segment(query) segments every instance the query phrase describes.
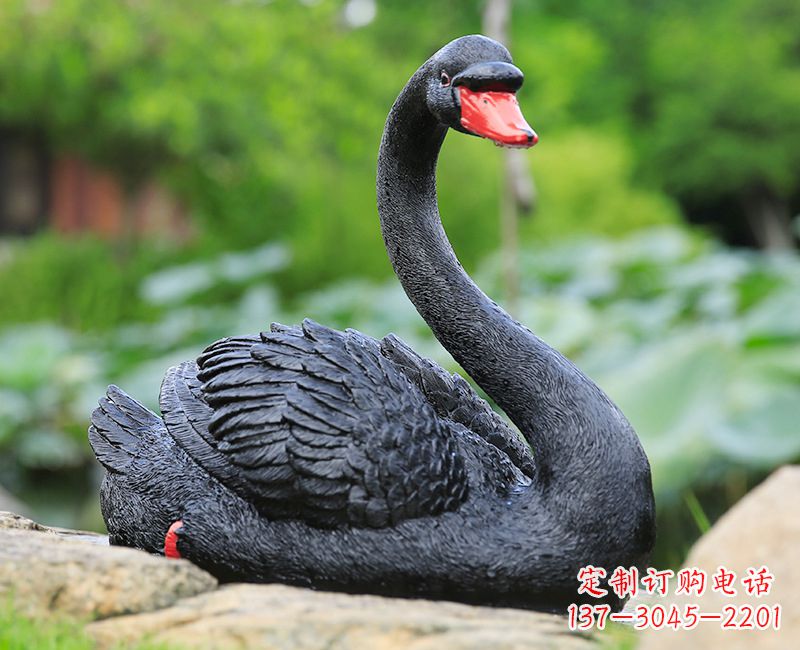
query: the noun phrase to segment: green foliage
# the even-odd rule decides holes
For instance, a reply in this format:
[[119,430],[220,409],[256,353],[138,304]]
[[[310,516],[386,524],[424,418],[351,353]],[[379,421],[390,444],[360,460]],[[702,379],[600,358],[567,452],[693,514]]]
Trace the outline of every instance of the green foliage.
[[[24,495],[24,500],[37,510],[38,514],[56,523],[91,525],[97,522],[95,514],[85,520],[82,514],[87,495],[94,491],[92,476],[93,465],[86,450],[86,419],[107,381],[105,357],[90,338],[82,339],[58,326],[41,324],[0,330],[0,441],[0,479],[5,487]],[[92,493],[91,502],[94,507],[96,498]]]
[[604,630],[598,633],[596,638],[599,642],[599,647],[603,650],[635,650],[639,641],[639,633],[629,625],[608,622]]
[[524,231],[534,236],[537,241],[551,241],[588,232],[619,236],[643,227],[679,222],[679,214],[674,205],[661,193],[633,187],[631,182],[633,161],[631,152],[623,138],[584,130],[571,130],[544,142],[530,159],[540,194],[537,214],[525,224]]
[[[17,611],[10,600],[6,599],[0,602],[0,650],[92,650],[96,647],[94,642],[84,631],[78,621],[62,618],[51,618],[44,620],[30,618]],[[133,643],[115,644],[111,650],[169,650],[168,646],[147,641]]]
[[335,9],[329,2],[313,7],[286,1],[270,6],[200,1],[189,12],[183,2],[118,3],[111,0],[73,0],[36,9],[28,2],[5,3],[0,11],[0,79],[0,120],[47,131],[50,141],[118,170],[132,186],[150,175],[158,175],[186,200],[219,248],[294,233],[302,250],[321,251],[317,240],[342,229],[357,235],[364,229],[345,227],[374,209],[374,150],[391,97],[380,92],[387,82],[378,65],[363,65],[370,58],[358,35],[335,28]]
[[[119,172],[131,188],[152,175],[168,185],[186,203],[201,227],[201,249],[211,252],[252,246],[254,242],[284,239],[294,251],[294,264],[280,276],[280,290],[285,296],[345,276],[385,277],[390,271],[382,251],[374,199],[375,156],[385,115],[399,88],[429,53],[454,36],[480,30],[480,3],[381,3],[375,23],[361,31],[342,27],[339,2],[303,3],[294,1],[225,3],[209,0],[193,3],[191,11],[177,0],[121,3],[110,0],[73,0],[45,4],[16,0],[0,5],[0,123],[45,134],[55,149],[74,151]],[[631,149],[618,129],[602,133],[571,129],[576,117],[575,99],[585,85],[595,86],[611,45],[586,26],[548,17],[530,4],[516,8],[514,52],[530,78],[519,98],[544,139],[531,156],[543,203],[535,224],[524,235],[562,236],[576,230],[612,234],[675,219],[674,211],[665,199],[635,185],[631,172]],[[463,263],[470,269],[498,240],[495,221],[474,216],[498,213],[500,153],[477,139],[450,137],[440,166],[440,195],[445,220]],[[69,325],[76,325],[78,313],[95,313],[66,293]],[[106,323],[132,316],[141,305],[127,300],[124,310],[108,309]],[[45,296],[35,302],[40,316],[61,319]],[[31,308],[19,304],[20,320],[28,320]],[[582,198],[594,199],[597,209],[587,210]],[[27,273],[21,273],[21,293],[27,291]],[[581,173],[571,181],[565,171],[574,168]],[[536,24],[536,39],[524,28]]]
[[738,201],[762,192],[788,200],[800,191],[800,68],[797,35],[800,31],[800,6],[791,0],[713,0],[701,3],[680,0],[667,3],[644,3],[633,0],[615,4],[613,11],[606,4],[582,0],[565,3],[547,3],[548,10],[562,19],[574,20],[599,41],[591,80],[581,75],[574,92],[569,95],[572,114],[586,121],[617,124],[626,129],[636,146],[636,169],[675,196],[708,202],[722,198]]
[[685,500],[687,507],[693,518],[700,534],[705,534],[710,530],[711,526],[708,518],[696,496],[692,491],[688,491],[685,496]]
[[672,3],[658,23],[658,29],[651,29],[652,40],[647,56],[653,92],[643,145],[649,173],[660,178],[667,188],[681,195],[712,197],[729,195],[744,196],[766,189],[774,195],[789,198],[800,189],[800,64],[797,35],[800,31],[800,8],[796,2],[778,1],[725,0],[704,5],[704,12],[711,20],[698,20],[696,3]]
[[119,247],[116,251],[106,243],[90,237],[64,241],[51,234],[44,234],[27,241],[8,241],[0,243],[0,284],[3,288],[3,298],[0,302],[0,325],[48,320],[59,322],[69,327],[84,330],[106,329],[123,321],[148,317],[148,309],[136,297],[140,279],[157,266],[162,254],[149,247]]

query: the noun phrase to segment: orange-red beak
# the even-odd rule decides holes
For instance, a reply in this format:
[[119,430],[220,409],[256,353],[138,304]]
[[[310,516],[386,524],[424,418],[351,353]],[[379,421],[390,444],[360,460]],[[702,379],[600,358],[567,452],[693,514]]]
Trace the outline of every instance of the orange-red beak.
[[490,139],[499,145],[528,148],[538,143],[538,136],[528,124],[522,114],[514,92],[495,90],[474,91],[464,86],[459,87],[461,110],[461,125],[469,132]]

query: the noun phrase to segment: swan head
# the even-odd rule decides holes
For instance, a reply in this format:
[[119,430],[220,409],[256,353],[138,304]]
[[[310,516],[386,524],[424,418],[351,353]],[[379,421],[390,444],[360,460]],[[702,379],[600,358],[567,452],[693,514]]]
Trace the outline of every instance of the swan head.
[[538,137],[522,115],[515,94],[524,81],[523,73],[513,64],[508,50],[498,42],[480,35],[473,35],[456,39],[434,54],[419,71],[425,81],[426,101],[429,111],[444,125],[460,132],[489,139],[501,146],[529,148],[537,143]]

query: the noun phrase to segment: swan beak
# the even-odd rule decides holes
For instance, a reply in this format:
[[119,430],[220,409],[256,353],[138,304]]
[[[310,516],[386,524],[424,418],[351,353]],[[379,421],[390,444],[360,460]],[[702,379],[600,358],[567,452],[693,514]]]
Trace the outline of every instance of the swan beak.
[[465,86],[458,87],[461,107],[461,126],[471,133],[492,140],[498,145],[525,148],[533,147],[538,141],[538,136],[526,121],[521,112],[514,92],[495,90],[474,91]]

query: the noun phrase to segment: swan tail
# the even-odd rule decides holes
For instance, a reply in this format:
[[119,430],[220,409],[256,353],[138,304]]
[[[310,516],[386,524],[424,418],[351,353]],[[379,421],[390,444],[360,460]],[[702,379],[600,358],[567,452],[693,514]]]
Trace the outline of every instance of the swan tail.
[[99,401],[99,405],[92,413],[88,436],[90,444],[98,460],[109,472],[117,474],[126,472],[133,460],[139,456],[143,442],[143,438],[152,436],[154,432],[165,429],[162,420],[154,413],[116,386],[112,385],[107,388],[106,396]]
[[161,418],[113,384],[92,414],[88,435],[90,444],[98,460],[107,471],[101,486],[101,509],[108,531],[111,544],[139,548],[152,553],[163,553],[171,525],[182,517],[186,503],[203,492],[197,483],[196,469],[186,455],[171,439]]

